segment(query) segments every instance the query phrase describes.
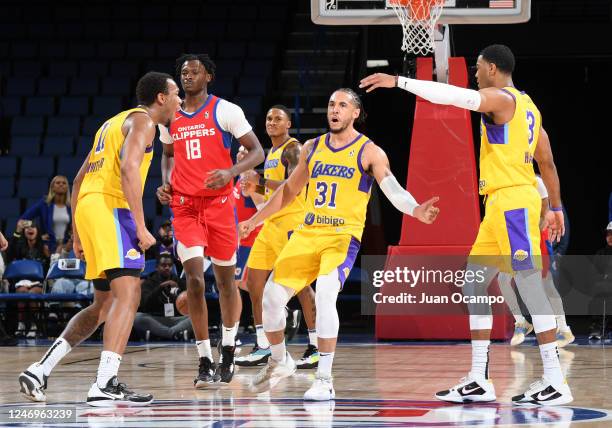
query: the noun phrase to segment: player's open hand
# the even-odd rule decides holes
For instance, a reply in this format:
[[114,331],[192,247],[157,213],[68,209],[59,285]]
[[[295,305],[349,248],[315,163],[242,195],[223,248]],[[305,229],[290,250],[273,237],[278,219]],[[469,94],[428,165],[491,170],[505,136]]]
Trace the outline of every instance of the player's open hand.
[[139,241],[139,246],[143,253],[145,251],[156,243],[156,240],[150,232],[145,228],[142,230],[137,230],[137,237]]
[[8,247],[8,242],[1,232],[0,234],[0,251],[5,251]]
[[394,76],[382,73],[376,73],[363,78],[360,82],[359,88],[365,88],[368,93],[376,89],[381,87],[386,88],[392,88],[396,86],[396,76]]
[[255,225],[252,221],[248,220],[245,221],[240,223],[239,224],[239,234],[241,239],[245,238],[246,237],[255,229]]
[[439,208],[433,205],[440,199],[436,196],[421,204],[415,208],[413,214],[415,218],[419,219],[422,223],[430,224],[434,222],[440,210]]
[[221,188],[230,182],[233,177],[233,175],[230,169],[216,169],[209,172],[209,176],[206,178],[205,183],[206,188],[211,189],[217,189]]
[[545,216],[545,221],[547,225],[548,231],[549,240],[552,242],[559,242],[562,236],[565,234],[564,217],[563,211],[556,211],[548,210]]
[[172,198],[172,190],[170,184],[165,184],[163,185],[158,187],[156,193],[158,199],[162,205],[166,205],[170,203]]

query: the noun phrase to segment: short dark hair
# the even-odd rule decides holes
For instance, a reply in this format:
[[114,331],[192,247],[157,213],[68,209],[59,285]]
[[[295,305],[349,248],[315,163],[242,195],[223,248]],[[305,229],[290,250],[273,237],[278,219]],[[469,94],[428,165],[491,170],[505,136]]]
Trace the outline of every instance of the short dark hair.
[[172,80],[172,78],[169,74],[152,71],[147,73],[139,79],[136,88],[136,96],[138,104],[148,106],[152,105],[155,101],[158,94],[161,93],[168,94],[168,80]]
[[290,121],[292,119],[292,115],[289,109],[289,108],[284,105],[280,104],[275,104],[269,108],[269,110],[273,109],[277,109],[282,111],[286,114]]
[[216,66],[208,54],[183,54],[178,58],[176,59],[175,66],[175,71],[177,79],[180,79],[183,64],[187,61],[191,61],[196,60],[200,62],[211,76],[211,84],[214,80],[215,76]]
[[174,260],[173,255],[167,252],[163,252],[157,255],[157,264],[159,264],[160,263],[162,259],[170,259],[171,263],[174,263]]
[[500,44],[494,44],[483,49],[480,54],[483,58],[485,60],[490,63],[495,64],[500,71],[508,74],[512,74],[515,67],[515,59],[514,55],[508,46]]
[[346,93],[350,95],[353,99],[353,103],[356,108],[360,109],[360,114],[354,122],[358,124],[364,123],[367,116],[362,102],[359,96],[355,91],[350,88],[340,88],[333,92],[341,91]]

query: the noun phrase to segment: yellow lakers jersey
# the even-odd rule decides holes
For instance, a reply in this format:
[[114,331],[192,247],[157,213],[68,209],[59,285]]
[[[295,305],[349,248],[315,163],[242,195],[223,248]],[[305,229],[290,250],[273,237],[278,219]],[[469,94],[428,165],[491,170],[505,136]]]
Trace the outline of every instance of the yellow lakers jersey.
[[481,121],[480,179],[479,184],[480,194],[489,194],[500,188],[524,185],[535,185],[535,175],[533,167],[533,155],[538,141],[541,124],[541,113],[528,95],[512,87],[506,87],[502,89],[512,95],[515,100],[516,106],[513,118],[508,122],[502,125],[493,124],[483,113]]
[[359,134],[353,142],[342,148],[335,148],[330,145],[330,133],[315,138],[313,149],[308,159],[309,177],[305,208],[304,228],[310,228],[319,227],[332,229],[339,233],[345,233],[350,234],[359,240],[362,234],[365,222],[368,202],[370,197],[372,184],[374,179],[363,170],[361,163],[362,152],[365,145],[371,142],[368,137]]
[[[286,166],[281,161],[283,152],[290,143],[300,143],[296,138],[289,138],[287,141],[277,148],[272,147],[267,156],[264,166],[264,178],[278,181],[282,181],[286,179],[288,175]],[[301,220],[301,216],[304,209],[304,193],[302,193],[296,197],[294,201],[284,208],[268,218],[268,220],[293,215],[299,216],[298,224]],[[268,200],[273,192],[274,191],[266,187],[264,197],[266,201]]]
[[[141,108],[134,108],[120,113],[109,119],[100,127],[95,136],[88,163],[86,167],[86,173],[79,192],[79,199],[88,193],[101,193],[111,195],[127,201],[122,189],[120,171],[123,145],[125,138],[121,129],[125,120],[132,112],[147,112]],[[140,167],[140,171],[143,189],[153,154],[153,141],[146,150]]]

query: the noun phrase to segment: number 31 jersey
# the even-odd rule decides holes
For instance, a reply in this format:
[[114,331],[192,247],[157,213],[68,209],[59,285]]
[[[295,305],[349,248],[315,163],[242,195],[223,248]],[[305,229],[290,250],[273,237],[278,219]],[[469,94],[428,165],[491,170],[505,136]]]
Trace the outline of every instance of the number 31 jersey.
[[501,88],[514,98],[516,106],[513,118],[507,123],[500,125],[494,124],[486,115],[482,114],[481,123],[480,176],[479,185],[480,194],[490,194],[501,188],[525,185],[535,185],[536,181],[533,165],[533,157],[538,140],[541,126],[541,113],[528,95],[512,87]]
[[207,189],[204,184],[211,171],[218,169],[227,169],[233,166],[230,152],[233,137],[240,138],[252,129],[247,121],[241,108],[209,93],[208,97],[200,108],[190,114],[181,109],[177,113],[169,131],[173,141],[174,149],[174,167],[172,173],[171,184],[174,192],[181,195],[192,196],[204,196],[208,197],[231,194],[233,187],[232,181],[220,189]]

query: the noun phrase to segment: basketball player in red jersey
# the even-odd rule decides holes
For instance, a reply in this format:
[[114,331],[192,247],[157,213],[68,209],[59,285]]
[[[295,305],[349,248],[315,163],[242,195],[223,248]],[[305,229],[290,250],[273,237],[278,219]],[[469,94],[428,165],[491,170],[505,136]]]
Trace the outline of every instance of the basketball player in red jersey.
[[[216,382],[230,383],[234,372],[234,357],[239,305],[236,301],[239,297],[234,280],[238,240],[235,204],[233,193],[233,177],[260,164],[264,159],[263,149],[239,106],[208,93],[208,86],[215,78],[215,63],[205,54],[185,54],[176,60],[176,71],[185,94],[183,104],[169,130],[160,126],[160,138],[164,144],[162,163],[163,184],[158,190],[158,197],[161,203],[170,205],[174,213],[173,224],[178,255],[186,271],[188,304],[199,356],[199,374],[193,382],[198,390]],[[214,364],[209,340],[207,307],[204,298],[204,252],[211,258],[217,287],[219,291],[222,322],[222,345],[218,367]],[[249,151],[242,161],[234,165],[230,155],[231,144],[233,137]]]

